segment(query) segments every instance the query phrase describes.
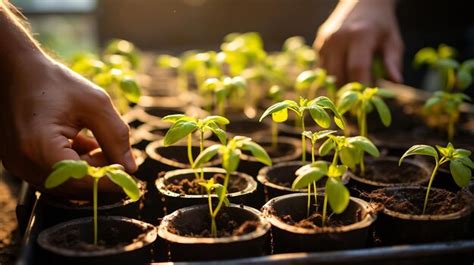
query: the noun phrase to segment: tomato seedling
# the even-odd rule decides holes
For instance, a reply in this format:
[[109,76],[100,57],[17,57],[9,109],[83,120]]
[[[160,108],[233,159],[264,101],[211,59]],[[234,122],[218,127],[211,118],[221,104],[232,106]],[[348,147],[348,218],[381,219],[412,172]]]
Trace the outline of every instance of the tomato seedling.
[[274,104],[265,110],[265,111],[260,118],[260,122],[269,115],[272,115],[272,120],[278,123],[285,122],[288,118],[288,110],[289,110],[295,113],[301,125],[302,162],[306,162],[306,143],[304,134],[305,128],[304,120],[306,111],[308,111],[313,120],[322,128],[329,128],[331,122],[331,118],[327,112],[328,110],[332,112],[334,116],[333,118],[336,125],[343,130],[344,126],[344,123],[341,116],[333,103],[328,97],[321,96],[311,100],[300,98],[299,103],[292,100],[285,100]]
[[210,78],[205,81],[200,87],[202,94],[207,95],[212,95],[213,97],[215,108],[215,113],[218,115],[225,116],[225,110],[228,98],[241,98],[245,93],[247,86],[246,80],[239,76],[231,77],[225,76],[220,79],[216,78]]
[[406,157],[413,155],[421,155],[434,157],[435,162],[435,166],[432,172],[427,189],[424,202],[422,214],[425,214],[429,196],[430,189],[439,167],[445,163],[449,162],[450,172],[456,184],[461,188],[466,187],[469,185],[472,175],[472,169],[474,169],[474,162],[470,159],[471,151],[464,149],[455,149],[451,142],[445,147],[436,145],[435,148],[428,145],[415,145],[408,149],[399,160],[399,166]]
[[242,150],[250,152],[254,158],[258,161],[266,165],[270,166],[272,163],[270,158],[264,149],[250,138],[242,136],[235,136],[226,144],[216,144],[208,147],[202,152],[199,155],[196,159],[193,165],[194,169],[202,167],[207,162],[215,156],[219,154],[222,159],[222,167],[226,172],[223,186],[222,188],[218,188],[213,184],[209,182],[203,186],[208,190],[208,195],[211,197],[210,190],[214,189],[218,195],[219,199],[217,206],[214,209],[210,198],[209,201],[209,206],[211,218],[211,233],[214,237],[217,235],[217,231],[215,219],[223,204],[226,203],[227,191],[230,175],[236,171],[238,167]]
[[63,160],[53,165],[53,170],[47,178],[45,182],[45,187],[49,189],[54,188],[62,184],[71,178],[76,179],[81,179],[87,176],[93,177],[93,205],[94,239],[94,244],[97,245],[98,235],[98,218],[97,214],[98,202],[98,183],[101,178],[106,177],[114,183],[122,188],[125,193],[131,200],[136,201],[140,198],[140,191],[138,185],[134,179],[124,171],[122,165],[115,164],[102,167],[95,167],[88,165],[87,161],[75,160]]

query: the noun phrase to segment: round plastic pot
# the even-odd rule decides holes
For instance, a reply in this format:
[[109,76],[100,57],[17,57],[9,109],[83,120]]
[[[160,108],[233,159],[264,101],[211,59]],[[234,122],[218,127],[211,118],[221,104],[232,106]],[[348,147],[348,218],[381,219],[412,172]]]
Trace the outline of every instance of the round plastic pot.
[[193,261],[229,259],[260,256],[267,254],[268,244],[268,236],[270,228],[270,224],[263,218],[258,210],[247,206],[231,204],[231,206],[222,208],[221,211],[227,213],[231,219],[238,223],[243,223],[246,221],[259,221],[259,226],[253,231],[243,235],[217,238],[191,237],[182,236],[169,230],[170,223],[176,230],[179,226],[179,233],[191,233],[198,234],[204,229],[209,229],[203,226],[209,223],[209,212],[208,205],[200,205],[187,207],[176,211],[169,215],[165,216],[159,227],[158,232],[159,236],[168,242],[172,261]]
[[[276,197],[288,194],[306,192],[306,189],[292,189],[291,185],[296,177],[295,171],[304,165],[309,164],[306,162],[304,163],[300,161],[293,161],[291,162],[285,162],[277,164],[273,166],[268,167],[263,167],[259,172],[257,178],[258,181],[264,188],[265,197],[266,201]],[[325,181],[324,179],[317,183],[318,193],[324,191]],[[347,176],[343,176],[343,181],[345,185],[349,182],[349,178]],[[289,186],[281,185],[281,183],[289,183]]]
[[[307,207],[307,194],[297,193],[280,196],[268,201],[262,209],[264,216],[272,225],[273,249],[275,253],[302,252],[327,251],[347,249],[353,249],[366,247],[369,241],[371,226],[376,219],[376,211],[372,208],[370,204],[358,198],[350,197],[350,201],[348,206],[342,214],[342,218],[356,219],[352,224],[336,227],[327,227],[311,229],[289,225],[279,218],[289,214],[295,220],[300,220],[306,217]],[[322,203],[325,197],[318,194],[318,202]]]
[[[156,187],[160,194],[164,199],[164,204],[168,213],[170,213],[181,208],[199,204],[205,204],[209,201],[207,195],[192,195],[182,194],[171,191],[166,188],[167,184],[177,180],[187,179],[191,180],[195,178],[195,171],[191,169],[182,169],[180,170],[175,170],[167,172],[163,177],[156,180]],[[229,177],[234,178],[238,178],[245,183],[245,188],[239,191],[230,193],[228,195],[229,200],[233,203],[238,204],[243,204],[253,206],[259,206],[261,205],[257,195],[257,183],[252,177],[244,173],[236,172]],[[204,168],[204,178],[208,179],[212,177],[216,174],[225,174],[225,170],[218,168]],[[213,197],[217,197],[214,194]]]
[[138,220],[123,217],[113,216],[108,217],[99,217],[98,222],[98,235],[99,241],[104,241],[111,246],[101,249],[73,249],[65,245],[65,239],[69,243],[74,240],[81,242],[89,243],[93,242],[93,218],[91,217],[71,220],[71,221],[59,224],[43,231],[39,235],[37,241],[42,250],[48,254],[48,264],[139,264],[151,262],[151,251],[154,243],[157,238],[157,232],[155,227],[151,225]]
[[[406,180],[406,176],[400,173],[399,177],[396,181],[388,182],[385,181],[381,178],[377,179],[378,176],[373,176],[373,179],[366,178],[348,169],[345,174],[350,178],[350,186],[357,195],[359,192],[370,191],[381,188],[388,187],[401,186],[420,185],[428,183],[431,173],[425,164],[411,159],[405,159],[399,167],[399,157],[382,157],[378,158],[366,158],[365,163],[366,171],[369,167],[378,168],[388,167],[391,169],[384,170],[390,172],[399,172],[396,170],[401,170],[410,167],[414,171],[419,172],[415,180],[409,181]],[[381,172],[385,172],[382,169]]]
[[[472,205],[466,201],[466,205],[460,210],[451,214],[441,215],[415,215],[402,213],[390,210],[386,206],[379,214],[379,219],[376,226],[376,231],[381,240],[384,245],[403,244],[411,244],[432,242],[454,240],[465,238],[468,234],[469,228],[470,217],[472,209]],[[414,192],[418,192],[424,195],[426,192],[426,187],[410,186],[402,187],[389,187],[383,189],[386,194],[399,194],[410,189]],[[432,188],[431,193],[435,190],[437,188]]]

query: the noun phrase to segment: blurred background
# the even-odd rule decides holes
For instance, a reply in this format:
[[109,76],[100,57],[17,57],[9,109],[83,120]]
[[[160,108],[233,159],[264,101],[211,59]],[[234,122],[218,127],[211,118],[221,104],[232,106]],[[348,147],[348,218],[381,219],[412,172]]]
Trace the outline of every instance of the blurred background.
[[178,52],[190,49],[205,49],[216,48],[226,34],[232,32],[256,31],[261,33],[267,50],[278,50],[286,38],[296,35],[304,36],[309,44],[313,41],[317,28],[327,17],[337,2],[336,0],[11,0],[27,17],[38,40],[46,47],[67,60],[78,51],[97,51],[101,44],[112,38],[121,38],[131,41],[143,50]]

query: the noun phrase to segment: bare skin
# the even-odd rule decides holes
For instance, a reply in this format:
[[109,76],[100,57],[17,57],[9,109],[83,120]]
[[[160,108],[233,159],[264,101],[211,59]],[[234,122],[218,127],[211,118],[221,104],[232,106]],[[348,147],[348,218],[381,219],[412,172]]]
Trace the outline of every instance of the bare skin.
[[403,45],[399,31],[395,14],[395,0],[340,0],[335,10],[319,29],[313,46],[320,53],[320,66],[327,69],[329,73],[336,76],[339,84],[356,81],[366,84],[370,84],[374,81],[371,72],[372,61],[375,55],[379,54],[383,59],[383,63],[389,79],[395,82],[402,82],[401,67],[401,60],[403,52]]
[[[27,181],[38,189],[43,190],[44,180],[56,162],[66,159],[83,159],[96,166],[112,163],[122,164],[128,172],[133,172],[137,169],[129,143],[129,128],[120,118],[109,97],[103,90],[45,54],[26,31],[12,12],[4,0],[0,0],[0,72],[0,140],[0,158],[5,168],[11,173]],[[81,181],[70,180],[65,184],[49,192],[64,196],[75,197],[91,196],[92,179]],[[121,190],[114,184],[104,180],[99,183],[102,191],[112,192]],[[97,139],[91,138],[80,133],[83,128],[89,128]]]

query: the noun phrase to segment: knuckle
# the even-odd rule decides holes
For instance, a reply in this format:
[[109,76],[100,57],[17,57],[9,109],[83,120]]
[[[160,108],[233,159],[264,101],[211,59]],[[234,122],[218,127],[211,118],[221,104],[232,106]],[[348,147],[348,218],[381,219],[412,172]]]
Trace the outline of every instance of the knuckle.
[[120,141],[124,141],[124,142],[129,140],[130,134],[129,126],[122,122],[119,122],[116,127],[115,132],[117,137]]

